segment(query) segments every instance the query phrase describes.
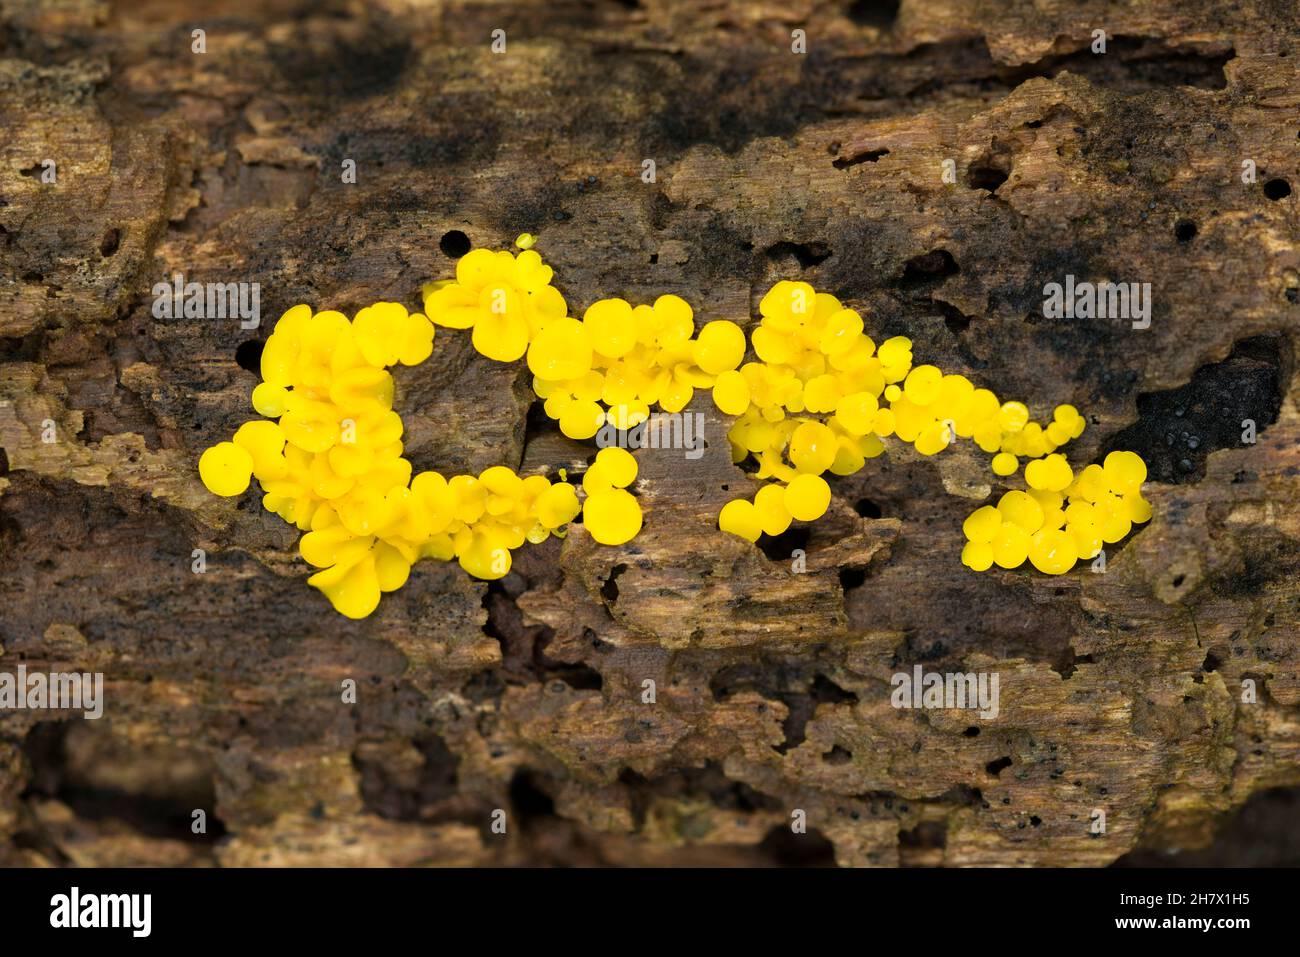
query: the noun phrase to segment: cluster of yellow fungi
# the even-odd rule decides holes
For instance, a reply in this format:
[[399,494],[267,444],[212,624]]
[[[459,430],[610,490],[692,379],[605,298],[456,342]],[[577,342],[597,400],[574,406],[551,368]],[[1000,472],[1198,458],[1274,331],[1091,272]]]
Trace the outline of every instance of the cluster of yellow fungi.
[[831,504],[831,489],[822,474],[850,475],[884,451],[884,439],[894,436],[927,457],[966,437],[990,454],[996,475],[1014,475],[1024,457],[1028,492],[1012,491],[967,518],[962,562],[976,570],[1017,567],[1027,559],[1043,572],[1062,574],[1152,515],[1140,491],[1147,469],[1135,452],[1117,452],[1075,474],[1058,448],[1081,434],[1086,423],[1073,406],[1059,405],[1050,424],[1033,423],[1023,402],[1001,402],[992,392],[930,365],[913,365],[910,339],[898,336],[875,345],[858,313],[805,283],[780,281],[761,299],[761,321],[750,337],[728,319],[708,322],[697,331],[691,305],[671,294],[637,306],[617,298],[598,300],[573,319],[548,267],[524,236],[519,254],[479,249],[459,259],[454,278],[425,286],[423,315],[386,301],[362,309],[350,320],[342,313],[295,305],[279,319],[261,354],[261,381],[251,395],[260,416],[202,454],[198,467],[205,486],[217,495],[240,496],[257,477],[266,507],[303,531],[299,553],[318,571],[309,579],[343,615],[359,619],[375,611],[382,593],[400,588],[419,558],[454,559],[477,579],[500,579],[511,568],[511,550],[563,534],[577,515],[596,543],[624,545],[642,529],[642,509],[628,489],[637,476],[636,458],[621,447],[602,448],[582,478],[583,498],[572,484],[495,466],[475,475],[415,474],[405,458],[390,366],[419,364],[431,355],[436,327],[470,330],[475,351],[499,363],[525,359],[546,413],[570,439],[589,440],[607,425],[626,431],[649,419],[653,408],[678,413],[706,388],[720,412],[737,418],[728,434],[733,462],[756,462],[755,478],[765,482],[752,497],[726,503],[718,527],[751,541],[821,517]]
[[1135,452],[1117,451],[1107,455],[1102,466],[1090,465],[1075,475],[1062,455],[1055,454],[1031,461],[1024,472],[1029,491],[1008,490],[995,506],[980,507],[967,518],[962,527],[968,541],[961,556],[964,564],[980,572],[996,564],[1004,568],[1018,567],[1027,559],[1042,572],[1060,575],[1072,569],[1078,559],[1094,559],[1106,544],[1118,542],[1129,534],[1133,524],[1147,522],[1153,514],[1149,503],[1142,497],[1140,488],[1148,473],[1144,462]]
[[211,492],[229,497],[243,493],[255,475],[264,490],[263,506],[305,532],[298,546],[303,559],[320,570],[309,578],[341,614],[364,618],[376,609],[382,593],[401,588],[418,558],[457,559],[466,572],[483,579],[501,578],[511,567],[510,550],[560,533],[581,509],[575,486],[536,475],[522,478],[505,466],[494,466],[477,475],[444,476],[432,470],[415,474],[403,454],[403,421],[392,408],[394,385],[389,366],[419,364],[431,354],[435,327],[421,314],[410,314],[401,304],[381,302],[360,310],[352,320],[335,311],[314,312],[306,305],[294,306],[279,319],[261,354],[261,383],[253,390],[252,405],[265,418],[244,423],[232,438],[205,451],[199,461],[200,477]]

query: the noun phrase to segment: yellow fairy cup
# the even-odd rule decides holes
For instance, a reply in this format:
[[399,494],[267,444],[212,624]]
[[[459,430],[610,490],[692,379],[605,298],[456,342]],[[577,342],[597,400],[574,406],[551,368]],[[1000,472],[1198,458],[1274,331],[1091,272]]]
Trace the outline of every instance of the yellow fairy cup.
[[205,451],[199,461],[200,477],[207,488],[215,494],[227,497],[236,496],[243,493],[248,488],[253,471],[254,463],[253,457],[248,451],[232,442],[221,442]]
[[[243,494],[254,475],[265,489],[264,506],[305,531],[299,552],[318,571],[308,579],[342,615],[360,619],[374,612],[382,594],[402,587],[418,559],[457,560],[464,570],[482,579],[500,578],[511,570],[511,550],[563,533],[582,508],[573,485],[536,476],[521,477],[508,467],[491,467],[478,476],[453,476],[450,481],[435,473],[413,474],[403,454],[401,417],[392,409],[395,385],[387,367],[419,364],[431,354],[435,327],[424,315],[411,313],[401,304],[380,302],[360,310],[352,321],[338,312],[313,313],[309,306],[296,306],[280,317],[261,356],[264,381],[253,390],[253,408],[269,418],[243,423],[231,440],[204,451],[199,464],[200,479],[217,495]],[[509,281],[516,293],[537,296],[524,311],[525,319],[550,316],[562,320],[564,311],[546,291],[550,273],[539,272],[531,258],[509,267],[496,258],[481,270],[467,269],[468,280],[488,283]],[[538,358],[571,369],[582,362],[570,339],[573,327],[562,323],[541,338]],[[439,303],[459,302],[447,294]]]
[[582,488],[498,466],[474,475],[414,474],[404,455],[402,418],[394,411],[393,365],[417,365],[431,355],[437,327],[470,330],[473,349],[494,362],[525,360],[546,413],[570,439],[589,440],[608,424],[623,431],[646,421],[654,409],[680,414],[705,389],[720,412],[735,419],[727,434],[732,461],[750,464],[759,487],[752,498],[727,502],[717,519],[720,530],[749,540],[783,533],[793,521],[814,522],[828,511],[832,490],[823,475],[850,476],[885,451],[885,439],[906,443],[920,456],[937,455],[961,438],[990,455],[993,474],[1006,478],[1023,468],[1027,491],[1012,490],[967,518],[961,562],[977,571],[1031,564],[1047,574],[1063,574],[1152,517],[1141,491],[1147,467],[1134,452],[1115,452],[1076,473],[1059,449],[1085,431],[1085,419],[1074,406],[1059,404],[1046,425],[1033,420],[1029,408],[930,364],[914,365],[911,339],[900,335],[875,343],[861,314],[803,282],[778,281],[762,298],[752,335],[727,318],[707,322],[697,331],[692,306],[674,294],[638,306],[618,298],[596,300],[574,319],[528,233],[516,240],[520,253],[475,249],[458,260],[454,278],[425,286],[423,314],[392,302],[374,303],[352,317],[299,305],[284,312],[264,346],[252,407],[266,419],[247,422],[199,458],[199,477],[214,494],[241,495],[255,476],[263,488],[263,506],[304,531],[299,551],[318,570],[309,580],[346,616],[362,618],[376,610],[382,594],[402,587],[418,559],[454,560],[473,576],[490,580],[509,574],[514,549],[563,534],[578,515],[595,542],[624,545],[643,527],[641,505],[628,489],[637,479],[637,459],[622,448],[603,448],[583,477]]
[[625,489],[635,481],[638,469],[635,457],[625,449],[610,447],[599,451],[593,464],[584,477],[583,486],[588,495],[583,504],[583,525],[594,540],[603,545],[621,545],[632,539],[641,530],[643,518],[639,502]]
[[531,340],[549,319],[565,317],[567,310],[563,297],[551,284],[553,271],[533,249],[525,249],[516,256],[510,252],[476,249],[457,260],[455,281],[429,284],[424,290],[424,310],[434,324],[459,329],[472,328],[472,343],[477,351],[497,361],[510,362],[523,356]]
[[828,483],[818,475],[803,474],[795,477],[786,487],[783,499],[786,509],[793,518],[800,521],[814,521],[826,513],[831,499],[831,493]]
[[[1028,560],[1041,570],[1058,575],[1128,534],[1133,522],[1149,520],[1150,508],[1139,492],[1146,470],[1135,453],[1114,453],[1103,466],[1092,466],[1077,475],[1058,449],[1083,433],[1086,423],[1074,405],[1057,405],[1048,424],[1035,422],[1025,402],[1003,400],[960,375],[945,374],[936,365],[914,365],[911,339],[896,335],[877,345],[866,333],[862,316],[805,283],[777,282],[760,301],[761,322],[749,337],[756,359],[738,370],[749,389],[719,375],[712,397],[721,412],[739,417],[727,435],[734,463],[756,462],[755,478],[782,484],[764,485],[751,503],[740,500],[726,504],[718,527],[753,541],[755,534],[779,534],[789,525],[778,512],[769,517],[763,506],[777,500],[794,520],[822,514],[830,496],[822,474],[851,475],[884,450],[884,440],[891,437],[910,444],[922,456],[937,455],[959,439],[970,439],[992,457],[991,470],[1001,478],[1016,475],[1024,458],[1027,492],[1009,492],[998,504],[977,510],[966,523],[962,563],[975,570],[1016,567]],[[1076,500],[1088,507],[1070,519],[1065,506]],[[818,478],[816,488],[804,478]]]
[[736,499],[725,504],[719,514],[719,529],[738,536],[755,543],[763,531],[762,517],[753,502],[743,499]]
[[[1092,561],[1106,545],[1126,538],[1135,523],[1148,522],[1153,512],[1139,490],[1147,474],[1145,463],[1135,452],[1112,452],[1101,466],[1091,465],[1075,474],[1062,454],[1054,453],[1030,462],[1024,471],[1029,492],[1007,491],[995,509],[986,505],[968,516],[963,529],[968,540],[962,556],[963,563],[979,572],[991,567],[990,559],[1005,568],[1018,567],[1026,558],[1042,573],[1057,575],[1071,571],[1079,560]],[[1079,421],[1058,410],[1056,422],[1065,421],[1071,429],[1078,428]],[[1011,527],[1015,526],[1029,535],[1026,543]],[[983,547],[986,539],[991,544],[987,553]],[[995,530],[995,521],[1002,521],[1001,527]]]

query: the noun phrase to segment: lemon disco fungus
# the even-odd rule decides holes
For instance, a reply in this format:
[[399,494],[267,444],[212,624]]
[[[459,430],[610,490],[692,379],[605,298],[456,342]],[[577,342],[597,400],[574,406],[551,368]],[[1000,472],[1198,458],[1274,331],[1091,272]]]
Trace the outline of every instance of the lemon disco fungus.
[[697,325],[692,306],[671,293],[637,305],[617,297],[597,300],[575,319],[528,233],[517,238],[518,253],[475,249],[458,260],[454,278],[430,283],[423,288],[423,314],[391,302],[374,303],[353,316],[298,304],[284,313],[265,344],[251,406],[263,416],[201,454],[199,476],[215,495],[239,496],[258,478],[265,507],[304,532],[299,552],[318,571],[308,579],[344,614],[359,619],[376,610],[381,594],[400,588],[419,559],[455,560],[472,576],[491,580],[509,573],[514,549],[563,535],[579,514],[594,542],[624,545],[643,528],[641,505],[629,489],[637,477],[637,461],[625,448],[602,448],[583,477],[582,488],[497,466],[475,475],[414,474],[403,454],[403,420],[394,409],[393,365],[417,366],[431,355],[437,329],[469,330],[473,349],[494,362],[525,361],[546,414],[570,439],[591,440],[607,425],[626,431],[647,420],[653,408],[676,414],[705,389],[721,413],[735,418],[727,434],[733,462],[751,464],[756,494],[726,502],[718,517],[719,529],[752,542],[824,516],[833,497],[824,475],[850,476],[885,451],[887,441],[906,443],[922,456],[937,455],[959,439],[968,439],[990,457],[993,474],[1006,478],[1023,468],[1026,490],[1011,490],[966,518],[961,562],[975,571],[1018,567],[1027,561],[1046,574],[1063,574],[1152,517],[1141,491],[1147,467],[1134,452],[1116,452],[1076,472],[1059,449],[1083,433],[1086,422],[1074,406],[1059,405],[1046,425],[1033,421],[1028,407],[929,364],[914,364],[911,339],[897,335],[876,344],[859,313],[804,282],[779,281],[763,296],[753,333],[724,318]]
[[[895,335],[876,346],[859,314],[803,282],[778,282],[760,301],[760,322],[749,338],[757,361],[743,363],[739,370],[749,388],[745,391],[720,376],[713,395],[719,410],[738,417],[728,434],[734,462],[755,461],[754,477],[784,488],[778,512],[765,484],[750,503],[741,498],[723,508],[718,527],[752,541],[761,533],[780,534],[792,519],[813,521],[829,508],[830,492],[822,474],[849,475],[883,452],[888,438],[908,443],[922,456],[937,455],[958,439],[970,439],[992,457],[991,468],[998,477],[1012,476],[1028,458],[1024,478],[1030,490],[1008,492],[996,506],[979,509],[967,523],[963,563],[976,570],[1017,567],[1029,559],[1042,572],[1057,574],[1070,570],[1078,559],[1094,557],[1105,541],[1118,541],[1136,523],[1150,518],[1150,508],[1139,492],[1146,470],[1136,453],[1112,453],[1105,467],[1091,466],[1077,477],[1060,448],[1083,432],[1086,422],[1074,406],[1060,405],[1047,425],[1032,421],[1027,404],[1003,400],[960,375],[946,374],[933,364],[914,365],[911,340]],[[1097,485],[1103,477],[1114,484],[1105,515],[1096,511],[1096,498],[1083,500],[1093,511],[1068,519],[1065,499],[1085,477],[1087,488]]]
[[[598,300],[586,309],[580,321],[562,315],[543,318],[530,332],[525,349],[535,393],[544,400],[545,413],[558,423],[563,435],[580,440],[590,439],[607,423],[623,431],[647,420],[654,405],[666,412],[680,412],[692,399],[696,389],[717,389],[716,394],[729,409],[745,403],[746,382],[733,375],[745,352],[745,335],[739,325],[722,319],[708,324],[696,338],[693,309],[677,295],[662,295],[651,304],[634,305],[620,298]],[[425,301],[434,323],[451,325],[462,320],[454,304],[464,294],[452,292],[461,279],[441,288]],[[487,351],[474,344],[487,358],[500,358],[492,351]]]
[[216,494],[227,496],[239,495],[248,488],[253,473],[254,461],[249,452],[233,442],[221,442],[205,451],[200,459],[199,468],[201,479],[208,488]]
[[[1031,492],[1006,492],[996,509],[1004,523],[993,535],[994,559],[1000,566],[1012,569],[1027,559],[1039,570],[1049,574],[1061,574],[1073,568],[1077,560],[1093,560],[1107,544],[1118,542],[1131,532],[1132,526],[1150,520],[1152,510],[1140,491],[1147,474],[1146,465],[1135,452],[1118,451],[1108,454],[1101,466],[1091,464],[1074,476],[1062,455],[1051,455],[1028,464],[1024,473]],[[987,539],[993,523],[986,506],[973,512],[962,527],[968,541],[961,560],[977,572],[988,569],[981,546]],[[1021,554],[1018,540],[1014,548],[1003,541],[1000,553],[997,545],[1000,533],[1012,524],[1029,536],[1026,550]]]
[[472,329],[471,341],[475,349],[491,359],[507,362],[521,358],[548,319],[567,317],[567,307],[562,295],[551,284],[553,271],[534,250],[525,249],[516,256],[508,251],[474,249],[457,261],[455,280],[431,283],[424,288],[424,312],[435,324],[456,329]]
[[[305,532],[298,547],[304,560],[319,570],[307,582],[322,591],[341,614],[362,619],[376,609],[382,594],[401,588],[418,559],[457,560],[464,570],[481,579],[497,579],[510,572],[512,550],[562,534],[582,509],[574,486],[538,475],[522,477],[503,465],[449,479],[432,470],[415,474],[403,454],[401,417],[392,409],[394,386],[389,366],[419,364],[431,354],[435,326],[424,316],[395,303],[377,303],[359,311],[352,320],[334,311],[315,313],[307,306],[293,306],[277,323],[261,354],[263,382],[253,390],[253,408],[269,418],[245,422],[230,440],[207,449],[200,458],[200,477],[209,490],[224,497],[242,494],[254,475],[264,489],[263,505]],[[622,535],[631,523],[625,502],[615,509],[615,529]],[[640,528],[640,511],[633,498],[636,530]],[[627,465],[621,462],[616,478],[627,476]],[[536,291],[536,275],[523,270]]]

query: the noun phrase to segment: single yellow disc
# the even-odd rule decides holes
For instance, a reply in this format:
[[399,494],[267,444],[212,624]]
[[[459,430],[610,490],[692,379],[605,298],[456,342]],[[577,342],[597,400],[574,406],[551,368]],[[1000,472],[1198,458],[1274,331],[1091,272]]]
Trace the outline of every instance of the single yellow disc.
[[838,447],[838,440],[830,428],[819,422],[805,421],[796,427],[790,438],[788,455],[791,463],[797,470],[804,473],[819,474],[829,469],[835,460]]
[[783,500],[787,510],[794,519],[801,521],[814,521],[822,516],[828,508],[831,500],[831,491],[827,482],[818,475],[810,474],[801,474],[794,477],[786,487]]
[[742,329],[733,322],[725,320],[716,320],[706,324],[701,330],[696,340],[693,351],[695,364],[707,373],[714,375],[737,368],[743,359],[746,347],[745,335]]
[[783,487],[770,484],[760,488],[755,497],[754,504],[764,533],[771,536],[779,535],[786,531],[792,522],[792,517],[785,504]]
[[1022,491],[1014,490],[1004,494],[997,505],[1004,521],[1016,524],[1028,533],[1036,532],[1043,524],[1043,507],[1030,495]]
[[570,484],[561,482],[552,485],[538,497],[535,508],[538,520],[545,528],[556,529],[573,520],[582,509],[574,487]]
[[638,464],[635,456],[626,449],[618,447],[606,447],[597,453],[594,465],[602,470],[612,486],[616,488],[625,488],[635,481],[638,471]]
[[736,370],[729,370],[721,373],[714,384],[712,392],[714,401],[719,410],[728,415],[741,415],[748,410],[751,400],[750,385],[742,373]]
[[623,544],[632,539],[641,529],[643,519],[640,505],[630,493],[623,489],[613,488],[601,490],[589,495],[583,505],[583,524],[594,540],[601,544],[613,546]]
[[982,542],[968,541],[964,547],[961,556],[962,563],[973,570],[978,571],[984,571],[990,568],[994,561],[992,544],[988,542]]
[[969,541],[980,543],[991,543],[1003,524],[1003,517],[998,508],[991,506],[984,506],[971,513],[963,524],[963,532]]
[[756,542],[762,532],[762,521],[760,515],[752,502],[744,499],[736,499],[726,503],[721,510],[719,516],[719,527],[722,531],[739,536],[751,542]]
[[1029,554],[1030,534],[1020,525],[1010,522],[1004,522],[994,537],[991,545],[994,562],[1003,568],[1009,569],[1018,567],[1023,564]]
[[991,464],[993,472],[1000,476],[1008,476],[1014,474],[1017,470],[1019,466],[1018,460],[1016,456],[1007,452],[1001,452],[994,456]]
[[232,497],[243,493],[250,484],[254,461],[251,453],[232,442],[221,442],[203,452],[199,462],[200,477],[206,487],[215,494],[226,497]]
[[528,349],[528,367],[535,375],[545,380],[560,381],[575,379],[586,374],[591,368],[593,349],[590,334],[581,322],[570,317],[560,317],[549,321],[534,338]]
[[1055,575],[1064,574],[1073,568],[1078,558],[1077,546],[1074,538],[1066,531],[1042,529],[1032,534],[1028,555],[1031,562],[1039,571]]

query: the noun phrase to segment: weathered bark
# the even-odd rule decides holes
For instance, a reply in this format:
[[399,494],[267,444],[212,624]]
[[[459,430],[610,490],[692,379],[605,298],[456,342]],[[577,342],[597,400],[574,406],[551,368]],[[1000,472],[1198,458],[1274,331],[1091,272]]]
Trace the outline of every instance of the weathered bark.
[[[104,671],[108,698],[103,721],[0,711],[0,864],[672,863],[1108,864],[1134,851],[1203,847],[1228,814],[1264,789],[1300,786],[1300,395],[1293,357],[1300,307],[1297,195],[1300,184],[1300,22],[1282,0],[1046,4],[956,0],[850,3],[243,2],[185,3],[10,0],[0,8],[0,337],[0,590],[0,666]],[[350,311],[381,298],[416,304],[421,283],[452,272],[439,241],[458,229],[476,245],[502,248],[531,230],[574,311],[603,296],[683,295],[702,317],[753,323],[759,296],[778,278],[802,278],[860,308],[873,335],[909,334],[920,357],[1045,412],[1070,401],[1090,417],[1072,459],[1132,447],[1151,462],[1155,518],[1110,555],[1106,574],[971,573],[960,565],[961,519],[994,488],[985,458],[968,445],[926,460],[897,445],[836,488],[830,516],[761,549],[716,531],[716,509],[752,481],[726,454],[725,422],[702,396],[710,447],[701,460],[641,452],[645,532],[624,548],[597,547],[583,531],[520,552],[513,574],[489,587],[451,566],[424,562],[369,621],[347,622],[307,585],[292,530],[248,496],[218,501],[198,483],[196,456],[247,419],[254,376],[238,364],[282,309],[301,301]],[[484,361],[461,333],[440,331],[432,360],[397,376],[408,454],[417,469],[583,469],[591,452],[533,416],[526,369]],[[999,672],[1002,713],[994,720],[890,707],[890,676],[920,663],[930,670]],[[250,334],[232,320],[154,319],[150,286],[177,271],[198,282],[260,282],[266,321]],[[1152,283],[1152,324],[1041,317],[1042,285],[1066,276]],[[811,834],[790,835],[792,810],[805,810]],[[361,686],[356,706],[339,703],[344,678]],[[190,572],[192,549],[207,550],[207,573]],[[807,54],[790,52],[794,28],[807,30]],[[192,29],[206,29],[207,53],[191,53]],[[202,808],[210,830],[191,834],[191,810]],[[508,811],[507,835],[489,829],[496,808]],[[1107,53],[1090,52],[1094,28],[1108,33]],[[343,160],[356,160],[356,185],[340,182]],[[1106,834],[1089,833],[1094,810],[1106,811]],[[1258,442],[1241,443],[1243,419],[1257,423]]]

